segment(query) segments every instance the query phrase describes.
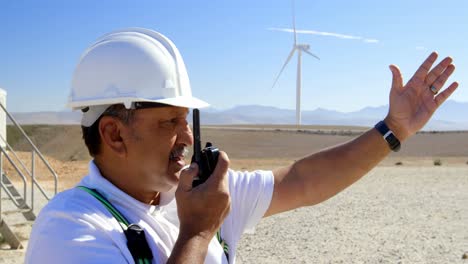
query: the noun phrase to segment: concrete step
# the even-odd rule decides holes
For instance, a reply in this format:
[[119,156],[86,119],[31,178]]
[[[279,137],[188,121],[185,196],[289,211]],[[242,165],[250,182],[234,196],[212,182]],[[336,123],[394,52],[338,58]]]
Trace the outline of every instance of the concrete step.
[[5,244],[6,243],[9,245],[11,249],[20,249],[24,248],[19,237],[17,235],[7,223],[3,218],[0,222],[0,232],[2,235]]
[[34,221],[24,221],[26,222],[16,223],[11,225],[12,229],[24,228],[31,227],[34,223]]
[[6,216],[14,214],[19,214],[28,213],[32,210],[28,209],[14,209],[16,210],[12,210],[2,211],[3,216]]
[[[11,247],[11,249],[18,249],[18,242],[23,246],[25,245],[24,241],[28,241],[32,228],[34,221],[30,221],[25,219],[21,213],[17,214],[13,214],[5,215],[4,214],[2,220],[4,225],[7,225],[7,227],[4,226],[0,232],[3,232],[4,240],[8,239],[8,243]],[[9,241],[13,239],[14,243],[13,244]],[[13,233],[14,235],[10,234],[8,233]],[[5,245],[2,247],[6,247]],[[20,211],[22,210],[17,210]]]

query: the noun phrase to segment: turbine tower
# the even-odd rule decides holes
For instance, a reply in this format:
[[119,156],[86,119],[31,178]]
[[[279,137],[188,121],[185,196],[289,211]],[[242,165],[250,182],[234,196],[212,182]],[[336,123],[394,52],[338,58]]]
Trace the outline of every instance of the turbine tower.
[[314,54],[309,51],[311,45],[305,44],[301,44],[297,43],[297,36],[295,24],[295,13],[294,0],[292,2],[293,23],[294,43],[293,47],[288,56],[279,73],[276,78],[272,87],[273,88],[277,82],[281,74],[292,57],[297,50],[298,57],[297,65],[296,88],[296,122],[297,126],[301,126],[301,67],[302,51],[314,57],[319,60],[321,59]]

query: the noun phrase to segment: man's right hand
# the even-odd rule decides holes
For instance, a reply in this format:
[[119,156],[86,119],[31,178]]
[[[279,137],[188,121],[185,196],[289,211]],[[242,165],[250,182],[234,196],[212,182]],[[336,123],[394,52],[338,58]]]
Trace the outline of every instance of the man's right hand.
[[181,172],[178,188],[175,195],[178,209],[178,214],[180,222],[180,230],[179,239],[181,236],[190,237],[199,236],[209,242],[213,237],[221,225],[230,210],[230,198],[228,186],[227,172],[229,165],[229,159],[225,153],[221,151],[218,160],[217,165],[212,175],[202,184],[194,188],[192,186],[192,182],[198,171],[198,167],[196,163],[192,163],[189,168]]

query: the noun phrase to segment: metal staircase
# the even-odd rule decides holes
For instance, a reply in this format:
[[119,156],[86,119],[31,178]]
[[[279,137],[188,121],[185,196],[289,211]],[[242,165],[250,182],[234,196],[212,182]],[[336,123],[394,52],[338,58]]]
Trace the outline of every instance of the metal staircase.
[[[21,127],[2,104],[0,102],[0,113],[3,111],[12,123],[12,127],[18,131],[21,136],[25,138],[26,143],[30,149],[30,156],[25,160],[24,155],[20,158],[4,137],[0,134],[0,246],[4,247],[8,246],[12,249],[20,249],[25,247],[34,221],[39,209],[57,193],[58,176],[47,161]],[[49,188],[44,187],[40,182],[45,183],[49,183]],[[50,187],[51,183],[54,187]]]

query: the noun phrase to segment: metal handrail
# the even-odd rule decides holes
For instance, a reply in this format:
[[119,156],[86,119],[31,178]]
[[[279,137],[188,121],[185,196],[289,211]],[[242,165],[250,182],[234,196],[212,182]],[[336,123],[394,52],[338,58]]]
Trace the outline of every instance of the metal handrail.
[[8,150],[12,153],[16,160],[17,161],[19,162],[21,166],[27,173],[27,174],[31,176],[31,172],[29,171],[27,167],[18,156],[14,150],[4,138],[0,135],[0,139],[2,139],[6,144]]
[[[28,169],[27,167],[18,156],[14,150],[11,146],[7,141],[2,135],[0,135],[0,139],[4,142],[8,150],[12,153],[16,160],[20,164],[24,171],[28,174],[30,178],[32,178],[32,174],[31,173]],[[24,200],[26,200],[27,196],[26,190],[25,189],[24,196]],[[9,157],[10,163],[17,165],[14,163]],[[5,154],[5,155],[9,156],[8,152],[4,152]],[[17,171],[18,173],[22,173],[18,170]],[[2,147],[2,151],[3,153],[3,149]]]
[[[22,204],[18,204],[16,201],[16,200],[8,189],[3,183],[3,178],[2,181],[0,183],[3,188],[4,188],[6,193],[10,198],[15,205],[20,208],[26,205],[26,178],[16,165],[11,159],[8,154],[5,150],[4,148],[0,148],[0,150],[10,162],[11,164],[15,169],[21,177],[21,178],[23,182],[23,202]],[[4,177],[3,172],[2,170],[1,174],[2,172],[2,177]]]
[[[58,186],[58,176],[45,158],[22,128],[14,118],[0,102],[0,106],[12,122],[21,133],[27,141],[32,149],[31,164],[31,171],[28,170],[24,164],[19,158],[11,147],[6,140],[1,137],[15,157],[20,163],[23,168],[31,179],[31,210],[35,209],[34,208],[34,187],[36,186],[47,200],[52,199],[49,196],[36,179],[35,170],[35,158],[37,154],[42,162],[46,167],[52,175],[54,180],[54,196],[57,192]],[[22,178],[23,182],[24,192],[24,196],[23,200],[26,205],[26,179],[23,174],[12,160],[8,154],[4,149],[0,147],[2,150],[0,153],[4,153],[7,158]],[[19,205],[8,192],[10,191],[6,190],[11,199],[16,206],[21,207],[25,205]],[[2,171],[3,172],[2,164],[0,164]],[[3,187],[3,180],[2,185]]]
[[55,182],[55,186],[54,192],[57,193],[57,187],[58,177],[57,175],[48,162],[24,131],[21,127],[13,117],[6,109],[3,105],[3,104],[0,103],[0,105],[1,107],[15,125],[21,132],[35,152],[39,155],[40,158],[54,177]]
[[[33,174],[32,181],[32,182],[36,184],[36,187],[38,187],[42,194],[49,200],[52,199],[46,193],[46,192],[42,187],[36,179],[34,175],[36,174],[33,171],[32,176]],[[32,151],[33,157],[32,166],[34,171],[35,162],[34,161],[34,153],[36,153],[35,151],[33,153]],[[57,192],[57,181],[55,181],[55,195]],[[41,154],[39,153],[37,153],[37,154]]]

